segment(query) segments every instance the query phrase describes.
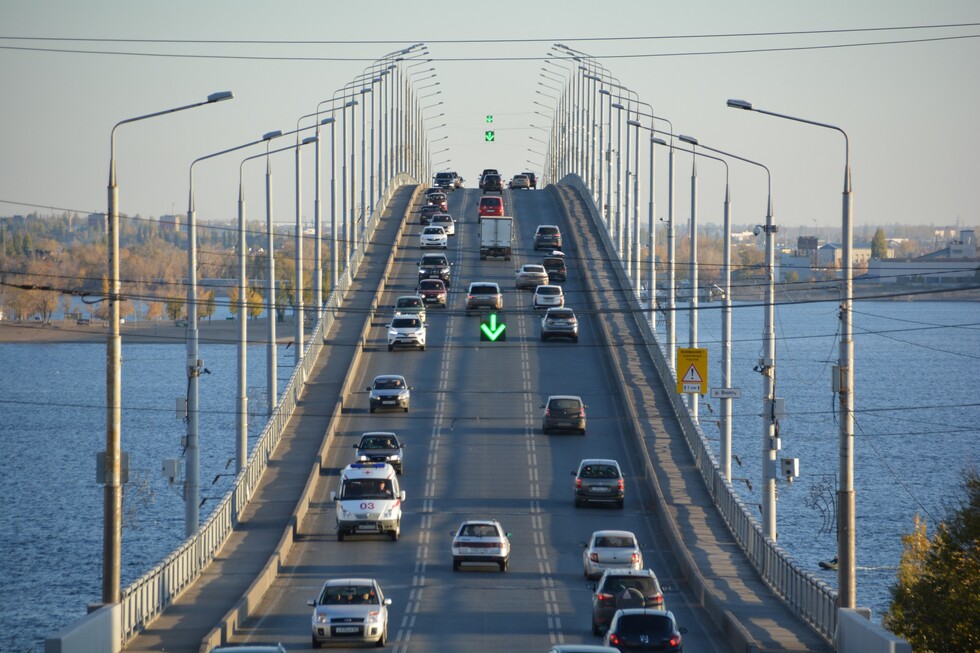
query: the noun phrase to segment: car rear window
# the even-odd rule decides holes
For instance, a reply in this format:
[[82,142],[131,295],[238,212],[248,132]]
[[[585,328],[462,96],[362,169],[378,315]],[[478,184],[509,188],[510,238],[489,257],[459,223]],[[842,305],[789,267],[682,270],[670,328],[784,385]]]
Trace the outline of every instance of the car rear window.
[[553,409],[572,410],[576,410],[581,407],[578,401],[570,399],[553,399],[550,403],[550,407]]
[[615,467],[608,465],[597,465],[596,464],[584,466],[581,472],[581,476],[585,478],[606,478],[611,479],[620,477]]
[[538,228],[538,234],[553,235],[558,233],[558,227],[551,227],[543,226]]
[[498,294],[498,287],[491,285],[473,285],[470,290],[470,294]]
[[570,319],[574,317],[573,311],[569,309],[570,310],[552,310],[548,312],[547,317],[557,319]]
[[630,589],[637,589],[647,597],[658,592],[653,579],[648,577],[634,576],[608,576],[601,589],[603,593],[615,594]]
[[618,622],[617,631],[622,634],[627,635],[636,635],[645,634],[657,639],[669,638],[673,631],[670,619],[665,616],[650,614],[639,614],[635,615],[623,615]]
[[537,289],[537,293],[543,295],[559,295],[561,292],[561,288],[554,286],[539,286]]

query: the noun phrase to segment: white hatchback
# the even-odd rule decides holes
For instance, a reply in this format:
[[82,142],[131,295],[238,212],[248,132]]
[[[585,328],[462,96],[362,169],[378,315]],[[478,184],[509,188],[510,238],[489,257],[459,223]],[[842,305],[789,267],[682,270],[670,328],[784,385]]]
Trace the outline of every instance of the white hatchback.
[[597,578],[607,570],[623,570],[628,569],[637,570],[643,568],[643,557],[636,537],[632,532],[620,530],[602,530],[593,533],[583,552],[583,572],[586,578]]
[[564,294],[561,286],[555,285],[538,285],[535,290],[532,300],[532,305],[534,309],[545,309],[555,307],[564,307]]
[[448,244],[448,239],[445,229],[441,226],[430,225],[423,228],[420,237],[420,247],[424,249],[429,248],[439,248],[446,249]]

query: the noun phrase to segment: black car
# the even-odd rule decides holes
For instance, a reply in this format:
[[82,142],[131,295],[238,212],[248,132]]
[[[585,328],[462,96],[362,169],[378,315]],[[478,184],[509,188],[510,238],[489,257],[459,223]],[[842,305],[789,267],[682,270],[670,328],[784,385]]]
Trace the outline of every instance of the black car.
[[398,475],[403,473],[403,461],[402,450],[404,446],[399,440],[396,434],[392,432],[367,432],[362,435],[360,440],[357,444],[353,445],[356,450],[356,457],[358,462],[376,462],[386,463],[392,466]]
[[448,288],[451,284],[451,265],[445,254],[439,253],[425,253],[419,262],[418,273],[418,280],[429,279],[441,279]]
[[682,635],[687,632],[687,628],[679,628],[673,615],[670,611],[639,608],[617,610],[606,634],[604,643],[621,651],[666,651],[679,653],[683,650]]
[[606,570],[597,583],[588,585],[594,592],[592,599],[592,634],[598,636],[607,629],[616,611],[621,609],[636,608],[665,609],[663,592],[656,576],[651,569]]
[[441,209],[438,205],[426,205],[421,207],[419,211],[420,217],[420,223],[423,225],[429,225],[431,222],[432,216],[438,213],[441,213]]
[[437,172],[434,178],[434,185],[445,190],[453,190],[457,187],[455,174],[451,172]]
[[534,172],[526,171],[522,173],[522,174],[528,177],[529,182],[530,186],[530,189],[536,189],[537,183],[536,176]]
[[554,252],[550,255],[544,257],[542,264],[548,274],[549,280],[554,281],[565,281],[567,278],[567,267],[563,255],[559,252]]

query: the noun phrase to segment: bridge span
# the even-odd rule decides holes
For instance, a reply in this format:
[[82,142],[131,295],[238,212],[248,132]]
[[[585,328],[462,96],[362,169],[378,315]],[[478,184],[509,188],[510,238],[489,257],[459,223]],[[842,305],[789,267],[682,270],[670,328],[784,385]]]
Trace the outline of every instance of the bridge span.
[[[467,189],[450,194],[450,211],[459,221],[447,253],[454,266],[448,309],[429,309],[427,349],[423,352],[387,352],[384,327],[396,296],[415,290],[418,258],[417,186],[396,191],[367,249],[357,276],[329,332],[268,467],[214,561],[173,602],[125,644],[125,651],[207,651],[219,643],[283,643],[289,651],[310,647],[310,609],[305,605],[327,577],[374,576],[392,600],[388,647],[398,651],[544,651],[556,643],[601,643],[590,631],[591,593],[582,574],[582,544],[595,529],[620,528],[635,531],[643,547],[645,561],[666,587],[666,605],[689,631],[684,637],[688,650],[829,651],[836,613],[827,609],[826,588],[804,587],[779,599],[759,574],[788,573],[787,562],[759,550],[750,562],[742,547],[761,549],[751,526],[717,510],[711,494],[721,494],[710,472],[711,455],[689,444],[699,434],[663,379],[663,355],[658,362],[647,323],[588,197],[575,179],[543,190],[503,192],[515,225],[515,259],[479,261],[476,216],[480,192]],[[407,495],[400,542],[364,537],[337,542],[330,491],[336,489],[338,471],[351,460],[357,435],[368,430],[394,430],[408,444],[402,486]],[[538,320],[528,294],[514,290],[514,267],[542,258],[530,245],[537,224],[558,224],[564,236],[570,276],[563,285],[567,303],[580,317],[579,343],[539,343]],[[450,530],[467,517],[496,517],[512,535],[513,550],[509,572],[452,571],[449,554]],[[583,457],[613,457],[621,462],[628,478],[624,511],[573,507],[570,472]],[[465,287],[473,280],[497,281],[504,290],[506,342],[480,342],[478,318],[464,316]],[[540,434],[540,403],[549,394],[580,394],[589,406],[587,436]],[[364,386],[378,373],[403,373],[414,387],[410,413],[369,414]]]

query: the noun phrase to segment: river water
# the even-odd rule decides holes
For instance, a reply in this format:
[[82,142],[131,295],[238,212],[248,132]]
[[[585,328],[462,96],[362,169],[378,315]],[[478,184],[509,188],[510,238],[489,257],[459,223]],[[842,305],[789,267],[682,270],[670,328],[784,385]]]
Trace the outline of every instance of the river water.
[[[95,482],[95,454],[105,448],[105,344],[0,344],[0,435],[7,469],[0,479],[0,652],[43,651],[43,639],[83,614],[87,603],[98,601],[101,593],[102,490]],[[856,359],[855,480],[857,501],[858,603],[872,607],[878,620],[886,607],[901,549],[901,534],[911,529],[916,512],[933,524],[945,514],[965,466],[978,464],[977,434],[980,429],[980,384],[975,373],[980,355],[980,304],[949,302],[861,302],[855,302],[854,326]],[[786,399],[786,415],[780,424],[784,457],[800,458],[800,478],[791,485],[779,483],[778,520],[779,541],[801,563],[836,586],[836,572],[820,571],[817,564],[836,553],[833,505],[838,459],[835,399],[830,390],[830,371],[838,356],[836,303],[781,305],[777,312],[777,395]],[[178,485],[168,486],[160,471],[163,458],[179,458],[184,423],[176,417],[176,397],[186,394],[183,344],[127,344],[123,343],[123,448],[130,453],[131,481],[125,490],[122,571],[123,586],[145,572],[183,540],[183,502]],[[224,345],[201,345],[201,356],[210,372],[200,382],[202,522],[233,480],[236,348]],[[733,451],[742,465],[734,464],[735,485],[748,503],[759,504],[761,441],[761,377],[753,371],[762,347],[762,307],[736,306],[733,319],[733,386],[742,389],[743,399],[734,401]],[[264,424],[265,349],[249,348],[249,380],[250,444]],[[710,349],[710,386],[720,386],[720,304],[701,304],[698,343]],[[718,401],[705,396],[699,413],[704,432],[717,444]],[[279,347],[279,389],[292,371],[292,352]],[[681,312],[678,322],[678,345],[687,346],[688,317]]]

